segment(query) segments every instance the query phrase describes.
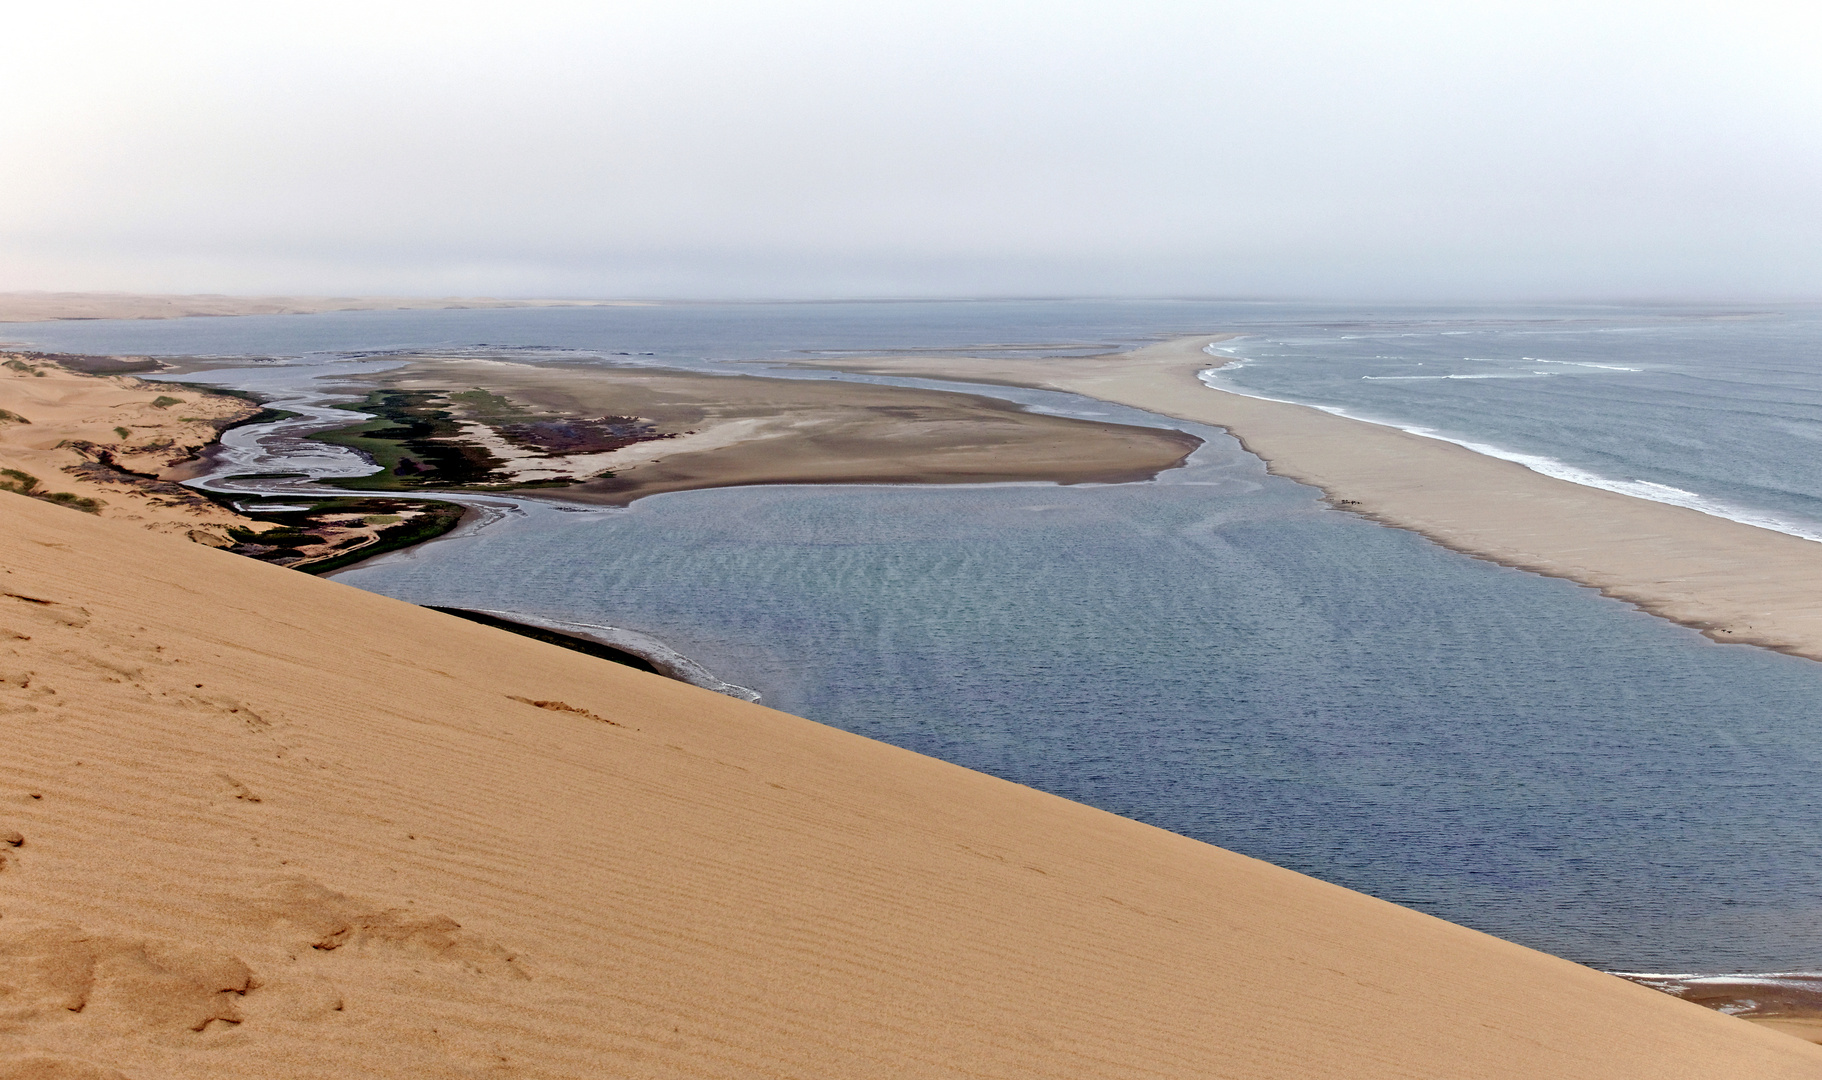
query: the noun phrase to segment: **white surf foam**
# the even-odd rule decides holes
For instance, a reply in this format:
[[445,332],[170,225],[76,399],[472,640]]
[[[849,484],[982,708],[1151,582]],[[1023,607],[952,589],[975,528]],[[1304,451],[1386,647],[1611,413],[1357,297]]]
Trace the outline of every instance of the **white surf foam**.
[[1505,374],[1498,373],[1480,374],[1463,374],[1408,376],[1360,376],[1363,381],[1413,381],[1458,380],[1519,379],[1554,377],[1556,373],[1550,372],[1528,372]]
[[1238,357],[1235,353],[1236,346],[1229,345],[1225,346],[1211,343],[1203,348],[1203,352],[1218,359],[1227,361],[1218,367],[1210,370],[1219,371],[1236,369],[1247,366],[1254,362],[1251,358]]
[[[1689,997],[1691,991],[1705,991],[1706,1005],[1726,1014],[1740,1016],[1775,1016],[1795,1005],[1800,1009],[1822,1005],[1822,973],[1798,972],[1725,974],[1682,974],[1619,972],[1609,973],[1677,997]],[[1769,1009],[1759,998],[1770,998]],[[1727,1001],[1722,995],[1732,996]]]
[[1640,368],[1588,362],[1560,361],[1526,357],[1521,359],[1527,362],[1569,366],[1625,372],[1639,372],[1645,370]]
[[1683,507],[1703,514],[1812,541],[1822,542],[1822,527],[1802,522],[1795,522],[1761,511],[1742,507],[1672,486],[1639,479],[1616,480],[1544,455],[1522,453],[1483,443],[1447,435],[1432,429],[1356,415],[1341,408],[1274,397],[1238,389],[1217,379],[1217,374],[1252,362],[1241,357],[1227,364],[1200,372],[1198,378],[1209,388],[1246,397],[1311,408],[1342,417],[1456,445],[1482,455],[1519,464],[1539,474],[1583,486],[1645,500]]

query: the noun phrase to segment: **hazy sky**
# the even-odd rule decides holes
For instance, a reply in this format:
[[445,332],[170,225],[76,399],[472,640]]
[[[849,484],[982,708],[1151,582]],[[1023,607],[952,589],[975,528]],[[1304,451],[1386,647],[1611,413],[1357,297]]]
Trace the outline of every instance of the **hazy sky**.
[[628,296],[1077,295],[1096,294],[1442,298],[1822,296],[1822,3],[1654,3],[968,2],[334,3],[0,3],[0,289]]

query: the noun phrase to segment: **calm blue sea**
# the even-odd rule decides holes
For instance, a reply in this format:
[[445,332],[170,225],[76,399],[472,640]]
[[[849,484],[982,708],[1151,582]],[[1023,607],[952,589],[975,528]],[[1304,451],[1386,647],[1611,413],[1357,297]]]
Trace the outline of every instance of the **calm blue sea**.
[[[1323,506],[1312,491],[1273,476],[1220,432],[1191,428],[1209,440],[1190,465],[1152,483],[1108,486],[774,487],[660,495],[623,510],[574,513],[532,504],[483,528],[342,574],[341,581],[412,600],[619,625],[655,636],[777,707],[1163,826],[1597,966],[1629,970],[1742,971],[1822,969],[1822,705],[1822,664],[1707,640],[1573,585],[1485,564]],[[1473,443],[1601,483],[1660,485],[1716,511],[1822,532],[1822,475],[1808,450],[1822,433],[1822,324],[1815,309],[1349,309],[1253,303],[1000,303],[723,305],[542,311],[392,313],[5,326],[0,336],[52,350],[277,357],[286,361],[212,378],[310,394],[357,354],[396,348],[575,350],[614,362],[715,363],[878,348],[1030,343],[1067,347],[1119,346],[1193,330],[1245,332],[1209,362],[1238,390],[1311,402]],[[1143,414],[1055,395],[1026,397],[1041,406],[1129,420]]]
[[1477,319],[1388,317],[1365,311],[1354,318],[1290,325],[1223,343],[1215,349],[1225,366],[1209,381],[1240,392],[1324,405],[1350,415],[1458,441],[1563,478],[1822,540],[1822,307],[1676,309],[1622,313],[1590,309]]

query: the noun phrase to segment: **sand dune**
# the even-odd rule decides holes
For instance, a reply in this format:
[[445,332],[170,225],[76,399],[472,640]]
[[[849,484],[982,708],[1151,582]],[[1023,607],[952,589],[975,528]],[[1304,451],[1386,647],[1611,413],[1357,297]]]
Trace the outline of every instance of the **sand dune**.
[[118,375],[82,374],[32,355],[0,353],[0,471],[0,488],[64,498],[104,517],[137,522],[147,529],[184,535],[214,546],[228,545],[228,527],[263,529],[267,526],[235,514],[179,483],[224,426],[257,414],[260,407],[242,399]]
[[1572,484],[1444,442],[1295,405],[1213,390],[1200,383],[1196,373],[1215,365],[1202,347],[1225,336],[1201,334],[1118,355],[1073,359],[876,357],[859,360],[807,361],[794,365],[1060,389],[1226,428],[1266,461],[1272,472],[1321,488],[1337,506],[1425,535],[1446,546],[1515,567],[1581,582],[1722,642],[1758,645],[1822,661],[1822,544],[1672,506]]
[[1822,1049],[1575,965],[1149,827],[776,712],[336,584],[19,496],[0,493],[0,1077],[339,1077],[1812,1077],[1822,1073]]

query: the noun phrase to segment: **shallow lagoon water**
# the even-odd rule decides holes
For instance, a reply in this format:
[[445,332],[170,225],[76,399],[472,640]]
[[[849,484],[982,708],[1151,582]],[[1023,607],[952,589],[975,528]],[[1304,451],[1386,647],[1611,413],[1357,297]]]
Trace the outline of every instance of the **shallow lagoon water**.
[[767,704],[1197,837],[1584,962],[1620,969],[1781,970],[1822,964],[1822,810],[1806,793],[1822,769],[1822,664],[1707,640],[1574,585],[1500,568],[1324,507],[1308,489],[1272,477],[1222,436],[1198,463],[1160,483],[1080,488],[1028,485],[963,488],[780,487],[669,494],[618,511],[531,514],[338,575],[341,581],[410,600],[598,620],[656,634],[726,679],[761,691]]
[[[1503,569],[1324,507],[1310,490],[1272,477],[1221,434],[1190,467],[1138,486],[778,487],[658,495],[623,511],[565,512],[542,507],[342,575],[340,580],[420,602],[493,608],[621,626],[655,635],[728,680],[761,690],[768,704],[1195,836],[1584,962],[1617,969],[1765,971],[1822,968],[1822,811],[1810,796],[1822,767],[1822,665],[1705,639],[1568,583]],[[794,347],[831,350],[1004,341],[1137,342],[1152,333],[1297,320],[1304,329],[1346,314],[1266,305],[833,305],[544,312],[426,312],[10,327],[6,336],[79,351],[293,355],[404,347],[534,346],[654,354],[643,362],[785,357]],[[1540,449],[1577,461],[1573,440],[1599,424],[1532,425],[1497,396],[1449,396],[1453,420],[1411,395],[1346,402],[1481,435],[1502,408]],[[1281,334],[1283,370],[1328,371],[1335,386],[1434,386],[1433,382],[1371,381]],[[1704,466],[1693,443],[1678,466],[1683,483],[1749,502],[1753,491]],[[1626,418],[1627,398],[1584,381],[1584,398]],[[1477,394],[1522,380],[1448,380]],[[1740,393],[1716,408],[1752,422]],[[1298,389],[1323,401],[1319,379]]]

